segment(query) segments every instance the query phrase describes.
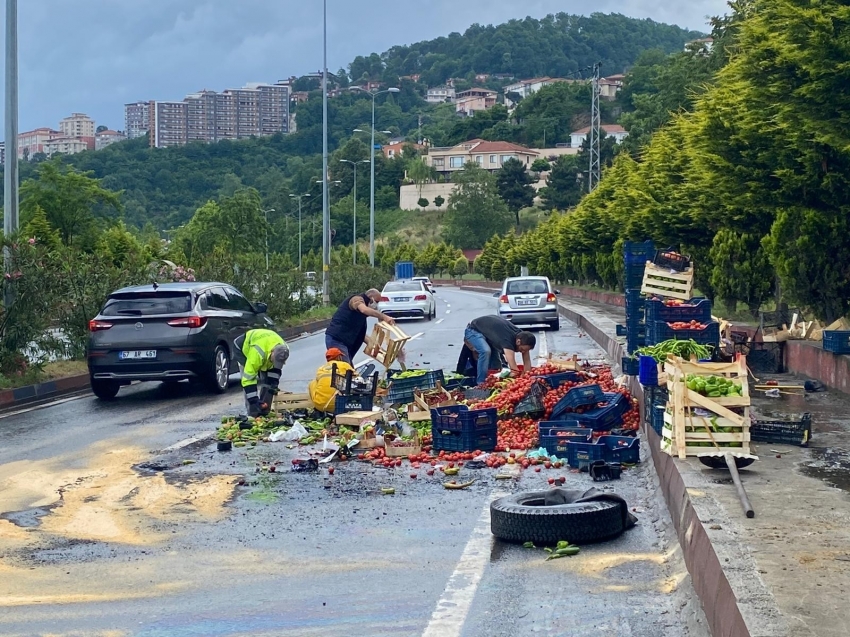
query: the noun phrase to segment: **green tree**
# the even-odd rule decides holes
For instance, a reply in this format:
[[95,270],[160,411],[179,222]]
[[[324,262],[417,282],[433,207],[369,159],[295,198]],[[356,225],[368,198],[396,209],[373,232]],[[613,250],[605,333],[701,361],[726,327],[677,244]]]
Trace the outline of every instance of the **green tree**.
[[434,177],[434,169],[430,166],[426,165],[421,158],[413,158],[407,162],[407,177],[417,186],[419,197],[422,198],[422,190],[423,186],[431,181]]
[[40,244],[46,247],[49,252],[58,249],[61,244],[61,239],[57,230],[49,224],[45,211],[36,203],[32,216],[23,229],[22,234],[25,238],[34,239]]
[[441,195],[437,195],[434,200],[434,204],[437,208],[441,208],[445,202],[445,200]]
[[582,182],[581,177],[581,170],[578,166],[576,156],[562,155],[552,164],[552,168],[546,182],[546,186],[542,188],[540,194],[544,207],[549,209],[566,210],[576,205],[581,197]]
[[531,171],[538,173],[549,171],[552,168],[548,160],[542,157],[538,157],[540,158],[535,159],[531,166]]
[[513,158],[503,163],[502,168],[496,173],[496,182],[499,195],[505,202],[510,210],[515,214],[517,228],[519,225],[519,210],[532,205],[535,196],[535,192],[531,185],[533,180],[526,170],[522,162]]
[[715,295],[723,301],[727,309],[734,311],[739,301],[745,303],[754,316],[758,316],[758,310],[763,302],[769,298],[773,281],[773,271],[760,237],[755,237],[723,227],[716,235],[709,254],[712,267],[710,281]]
[[469,162],[454,177],[455,187],[449,199],[444,236],[449,243],[465,248],[479,248],[493,235],[503,233],[510,229],[513,221],[512,216],[505,203],[499,196],[494,176],[483,169],[473,162]]
[[462,256],[456,259],[452,265],[451,272],[453,277],[460,278],[469,273],[469,263],[466,257]]
[[422,197],[418,199],[417,204],[420,208],[424,209],[428,207],[429,205],[429,200],[426,198]]

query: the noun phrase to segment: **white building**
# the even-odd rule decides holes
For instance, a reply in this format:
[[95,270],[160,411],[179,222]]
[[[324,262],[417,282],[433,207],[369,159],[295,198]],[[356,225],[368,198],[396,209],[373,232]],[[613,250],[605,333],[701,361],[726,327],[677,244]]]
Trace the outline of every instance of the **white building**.
[[74,137],[59,136],[46,141],[43,145],[43,152],[49,157],[58,154],[74,154],[82,152],[89,149],[88,143],[84,138]]
[[70,116],[65,118],[60,121],[59,129],[63,136],[71,138],[95,139],[95,121],[87,115],[80,113],[74,113]]
[[[628,136],[628,132],[620,125],[615,124],[611,125],[601,125],[601,128],[607,137],[614,137],[616,143],[620,143]],[[570,145],[574,148],[579,148],[590,133],[590,126],[571,132],[571,138]]]
[[120,131],[106,130],[96,133],[96,150],[101,150],[114,143],[127,139],[126,135]]
[[434,104],[452,102],[456,96],[456,92],[455,88],[444,85],[428,89],[426,96],[426,102]]
[[144,101],[133,103],[125,104],[125,131],[128,138],[133,139],[144,136],[148,132],[150,125],[150,102]]
[[544,87],[555,83],[569,81],[569,80],[558,78],[540,77],[542,78],[534,78],[520,81],[505,87],[503,91],[505,95],[505,104],[508,109],[514,108],[517,104],[510,97],[511,94],[516,94],[519,98],[524,99]]

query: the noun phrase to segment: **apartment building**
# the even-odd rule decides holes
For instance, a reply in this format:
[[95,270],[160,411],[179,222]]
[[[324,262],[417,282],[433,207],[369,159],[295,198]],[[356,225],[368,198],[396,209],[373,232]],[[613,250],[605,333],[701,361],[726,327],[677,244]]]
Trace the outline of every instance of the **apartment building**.
[[456,94],[456,112],[458,115],[473,116],[475,112],[489,109],[496,104],[498,95],[496,91],[478,88],[473,88]]
[[150,113],[150,102],[143,101],[129,104],[125,104],[125,131],[128,138],[133,139],[146,135],[149,131]]
[[83,140],[86,144],[86,149],[95,150],[95,121],[88,116],[82,113],[73,113],[71,116],[64,118],[60,121],[59,130],[64,137],[71,139],[78,139]]
[[96,133],[95,138],[96,143],[94,148],[97,150],[101,150],[117,142],[127,139],[127,136],[123,133],[119,131],[109,130],[104,130]]
[[[153,101],[148,104],[148,125],[151,146],[160,147],[179,145],[194,141],[215,142],[227,139],[242,139],[254,136],[264,136],[290,132],[289,87],[286,83],[271,84],[253,83],[239,89],[230,89],[220,92],[205,90],[186,96],[183,101]],[[125,120],[129,121],[136,114],[138,104],[125,105]]]
[[49,157],[58,154],[76,154],[90,149],[87,139],[83,138],[60,135],[47,140],[43,145],[43,152]]
[[560,78],[540,77],[542,78],[534,78],[520,81],[505,87],[503,91],[505,95],[505,104],[507,108],[511,109],[515,107],[518,102],[514,102],[511,98],[514,94],[521,99],[525,98],[536,92],[545,86],[560,82],[571,81]]
[[426,101],[431,104],[438,104],[442,103],[453,102],[456,96],[456,89],[446,85],[428,88],[426,95]]
[[45,153],[46,144],[52,139],[63,136],[61,132],[48,127],[43,127],[34,130],[21,133],[18,136],[18,158],[24,160],[28,160],[39,153]]

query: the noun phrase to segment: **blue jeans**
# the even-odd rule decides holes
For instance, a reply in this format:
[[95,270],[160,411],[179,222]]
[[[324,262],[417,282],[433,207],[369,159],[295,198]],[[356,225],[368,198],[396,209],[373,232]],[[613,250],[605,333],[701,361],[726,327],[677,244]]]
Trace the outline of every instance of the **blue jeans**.
[[472,347],[478,355],[476,380],[477,384],[483,383],[487,378],[489,369],[498,369],[500,365],[499,360],[499,351],[493,351],[483,334],[467,326],[464,334],[464,338]]
[[326,349],[330,349],[334,347],[338,348],[343,353],[344,361],[350,364],[352,363],[352,357],[347,345],[336,339],[332,336],[326,333],[325,338]]

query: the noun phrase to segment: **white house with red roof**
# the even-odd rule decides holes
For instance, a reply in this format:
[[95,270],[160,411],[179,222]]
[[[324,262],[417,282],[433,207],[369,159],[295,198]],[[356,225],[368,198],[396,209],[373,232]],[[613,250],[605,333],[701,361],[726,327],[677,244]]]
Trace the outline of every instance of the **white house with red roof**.
[[[617,124],[606,124],[601,126],[601,130],[605,132],[605,136],[614,137],[616,143],[620,143],[628,136],[628,132],[621,126]],[[576,148],[580,147],[588,136],[590,132],[590,127],[585,127],[571,133],[571,139],[570,143],[571,147]]]
[[520,160],[527,169],[539,155],[537,151],[520,145],[501,141],[488,141],[480,139],[474,139],[451,147],[432,147],[428,149],[428,154],[423,156],[423,160],[437,172],[443,174],[449,174],[462,170],[466,162],[475,162],[481,167],[490,171],[495,171],[501,168],[504,163],[510,159]]

